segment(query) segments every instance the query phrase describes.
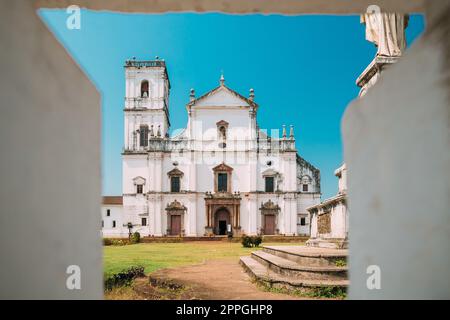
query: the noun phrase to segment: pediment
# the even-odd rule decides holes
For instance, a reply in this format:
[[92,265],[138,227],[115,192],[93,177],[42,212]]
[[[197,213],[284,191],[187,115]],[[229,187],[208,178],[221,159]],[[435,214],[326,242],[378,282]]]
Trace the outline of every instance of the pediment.
[[217,127],[222,127],[220,126],[228,127],[229,125],[229,123],[227,121],[221,120],[216,123]]
[[182,176],[185,174],[182,171],[177,168],[175,168],[173,169],[167,173],[169,177],[174,176]]
[[179,210],[183,210],[183,211],[187,209],[183,204],[176,200],[173,201],[173,202],[167,205],[166,210],[169,211]]
[[274,176],[278,175],[278,172],[275,170],[271,168],[269,168],[262,172],[262,176],[264,177],[269,176]]
[[275,203],[270,200],[268,200],[268,201],[262,204],[260,210],[275,211],[277,211],[276,212],[280,210],[280,207]]
[[248,107],[252,106],[256,108],[257,104],[236,92],[223,85],[218,87],[202,96],[197,99],[193,100],[189,105],[195,107]]
[[212,171],[217,172],[229,172],[233,171],[233,168],[229,166],[224,163],[222,163],[212,169],[214,170]]
[[146,179],[140,176],[133,178],[133,181],[135,185],[144,185],[146,181]]

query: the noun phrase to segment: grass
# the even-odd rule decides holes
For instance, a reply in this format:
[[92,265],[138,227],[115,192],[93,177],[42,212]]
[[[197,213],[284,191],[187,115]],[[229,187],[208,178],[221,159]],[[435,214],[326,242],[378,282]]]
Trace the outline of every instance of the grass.
[[[215,259],[238,259],[240,256],[249,255],[251,252],[262,248],[243,248],[240,243],[234,243],[225,242],[194,242],[172,243],[145,243],[123,246],[107,246],[103,247],[104,257],[104,273],[109,274],[116,273],[133,266],[139,265],[144,266],[146,275],[159,269],[176,267],[201,263],[206,260]],[[275,245],[299,245],[299,243],[276,243]],[[270,245],[270,243],[264,243],[264,245]]]

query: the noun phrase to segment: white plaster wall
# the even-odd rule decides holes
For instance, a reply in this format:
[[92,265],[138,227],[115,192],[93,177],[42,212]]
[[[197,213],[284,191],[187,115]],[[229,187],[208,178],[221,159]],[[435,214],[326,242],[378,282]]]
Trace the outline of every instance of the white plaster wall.
[[[0,104],[2,114],[0,118],[0,147],[1,152],[0,171],[0,233],[2,237],[0,244],[1,267],[0,278],[0,299],[101,299],[103,295],[102,284],[102,261],[100,204],[101,200],[100,183],[100,96],[91,83],[37,16],[32,1],[19,0],[11,1],[1,0],[0,5],[0,41],[2,45],[0,52]],[[70,290],[66,287],[67,269],[71,265],[78,265],[81,269],[81,290]]]
[[[160,67],[159,68],[153,67],[138,69],[129,67],[125,68],[126,78],[126,97],[132,98],[141,96],[141,82],[145,80],[149,81],[149,96],[150,100],[154,99],[157,101],[162,102],[162,100],[166,95],[166,88],[165,84],[166,80],[162,78],[164,73],[164,68]],[[162,107],[162,103],[161,103],[154,107]]]
[[[308,214],[300,214],[298,215],[297,216],[297,233],[298,235],[302,235],[309,236],[310,234],[310,219]],[[302,217],[305,218],[305,225],[302,226],[301,223],[301,219]]]
[[[125,70],[125,97],[129,99],[136,98],[140,98],[141,82],[145,80],[149,81],[149,97],[140,102],[140,107],[148,109],[144,111],[128,111],[124,113],[125,119],[125,149],[133,149],[133,131],[139,130],[140,125],[146,124],[150,128],[152,124],[155,136],[159,125],[161,129],[161,135],[164,137],[169,127],[169,121],[164,110],[165,102],[167,103],[169,94],[168,81],[163,78],[164,72],[164,68],[158,68],[152,67],[139,69],[128,66]],[[125,108],[133,108],[134,104],[128,105],[129,102],[125,101]],[[139,135],[137,135],[137,145],[138,149],[144,149],[139,147]]]
[[336,239],[337,238],[342,239],[346,237],[346,231],[347,233],[346,224],[346,217],[347,213],[346,206],[341,203],[339,203],[331,209],[331,233],[324,237],[328,237]]
[[152,174],[152,170],[153,166],[146,165],[153,162],[147,160],[147,155],[143,154],[143,155],[124,155],[122,163],[123,169],[122,189],[124,194],[135,194],[137,191],[136,185],[134,183],[133,179],[137,177],[142,177],[145,179],[145,183],[143,187],[143,191],[144,193],[155,190],[156,187],[154,186],[155,180]]
[[[256,153],[252,151],[244,152],[222,152],[198,151],[196,152],[185,152],[180,155],[174,156],[168,153],[157,156],[137,155],[124,155],[123,170],[124,178],[123,182],[125,194],[136,194],[136,187],[133,182],[133,178],[140,176],[145,178],[144,192],[170,192],[170,185],[167,173],[174,168],[173,161],[178,161],[177,168],[184,173],[181,182],[181,190],[194,190],[195,194],[176,193],[159,196],[156,194],[148,198],[144,195],[132,195],[124,198],[126,222],[140,223],[140,218],[136,215],[146,211],[150,212],[148,233],[151,234],[159,229],[163,235],[167,228],[166,213],[165,209],[168,203],[176,199],[189,209],[185,217],[185,230],[187,235],[204,235],[205,213],[204,192],[212,192],[214,188],[214,175],[212,169],[223,161],[233,167],[231,187],[232,192],[240,191],[243,197],[241,205],[241,226],[247,234],[257,234],[261,227],[261,213],[259,209],[262,203],[271,200],[282,208],[278,218],[277,224],[281,234],[298,234],[297,214],[310,205],[315,204],[320,200],[320,195],[316,193],[308,193],[296,195],[296,175],[297,167],[294,153],[269,155],[257,160]],[[269,168],[278,171],[284,178],[280,189],[294,192],[286,198],[281,194],[273,193],[245,196],[246,192],[264,191],[263,171]],[[154,197],[162,197],[162,202],[158,204],[153,201]],[[270,159],[273,163],[270,167],[265,162]],[[203,160],[194,162],[194,153],[196,158]]]
[[[128,230],[123,227],[124,222],[123,221],[123,205],[113,205],[103,204],[101,207],[101,212],[103,224],[102,231],[102,237],[128,237]],[[110,217],[107,216],[107,212],[108,208],[110,211]],[[116,221],[116,226],[117,227],[113,228],[113,221]]]
[[316,180],[315,181],[313,172],[310,168],[306,167],[302,167],[298,162],[297,165],[297,189],[298,191],[303,193],[302,185],[303,185],[302,181],[304,177],[307,177],[311,179],[310,181],[311,181],[308,187],[308,193],[315,193],[320,191],[319,188],[318,182],[321,182]]
[[[227,147],[229,148],[234,144],[238,150],[245,149],[245,145],[241,141],[250,139],[250,134],[249,130],[250,122],[249,112],[248,108],[230,107],[217,107],[205,108],[195,107],[193,113],[194,115],[191,120],[191,124],[194,135],[192,138],[199,141],[210,142],[210,149],[215,150],[219,150],[217,142],[218,135],[217,124],[218,121],[223,120],[229,123],[227,133]],[[234,140],[238,140],[235,143]]]
[[[449,84],[448,80],[449,64],[448,34],[449,26],[449,7],[446,1],[428,1],[429,6],[435,6],[442,20],[428,21],[428,34],[415,43],[401,60],[386,71],[376,85],[370,89],[365,97],[352,103],[346,111],[342,124],[345,161],[348,167],[348,189],[350,217],[350,299],[434,299],[450,298],[450,213],[450,147]],[[381,269],[381,290],[368,290],[366,269],[369,265],[378,265]]]

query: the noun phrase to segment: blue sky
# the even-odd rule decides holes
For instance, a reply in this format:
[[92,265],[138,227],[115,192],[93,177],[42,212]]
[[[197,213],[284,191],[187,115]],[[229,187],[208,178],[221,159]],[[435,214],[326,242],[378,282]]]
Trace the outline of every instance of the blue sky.
[[[41,17],[94,83],[102,95],[102,174],[104,195],[120,195],[122,183],[121,154],[123,143],[123,108],[125,84],[123,64],[125,60],[134,56],[138,59],[148,60],[158,56],[166,61],[172,87],[170,95],[170,109],[172,130],[185,127],[187,119],[185,104],[189,101],[189,89],[194,87],[198,96],[217,86],[222,69],[228,86],[246,96],[250,88],[254,88],[256,101],[259,105],[258,122],[261,128],[281,128],[283,124],[294,124],[298,153],[321,170],[323,199],[334,195],[337,190],[337,181],[332,172],[343,162],[340,122],[346,105],[357,96],[359,89],[355,84],[356,79],[374,57],[376,48],[365,39],[364,26],[359,23],[359,16],[305,16],[204,14],[164,14],[152,15],[81,11],[81,30],[70,30],[65,27],[68,14],[63,10],[40,10]],[[412,15],[406,33],[409,46],[425,28],[423,16]]]

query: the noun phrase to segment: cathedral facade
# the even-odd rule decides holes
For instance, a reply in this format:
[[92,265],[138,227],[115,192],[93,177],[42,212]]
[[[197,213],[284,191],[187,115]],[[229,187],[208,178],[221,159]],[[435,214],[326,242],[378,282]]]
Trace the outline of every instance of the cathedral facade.
[[231,234],[238,236],[243,234],[254,235],[309,235],[309,217],[306,208],[320,203],[320,171],[297,154],[293,127],[283,127],[281,135],[258,128],[257,119],[259,109],[253,90],[245,97],[226,86],[223,74],[216,88],[199,97],[191,90],[186,106],[188,119],[186,127],[169,135],[170,123],[169,93],[170,85],[165,60],[140,61],[127,59],[125,66],[126,88],[124,115],[124,147],[122,155],[123,169],[123,204],[120,221],[114,221],[114,228],[104,226],[103,235],[128,235],[127,224],[144,236],[206,236]]

